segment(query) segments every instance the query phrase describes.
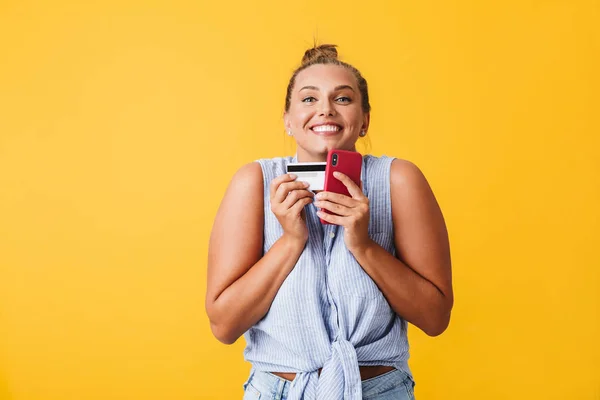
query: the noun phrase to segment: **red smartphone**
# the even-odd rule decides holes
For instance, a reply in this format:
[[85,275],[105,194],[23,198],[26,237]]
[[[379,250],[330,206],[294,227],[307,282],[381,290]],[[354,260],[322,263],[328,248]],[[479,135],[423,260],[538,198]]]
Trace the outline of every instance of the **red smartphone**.
[[[340,172],[348,176],[356,185],[360,187],[361,180],[362,162],[363,157],[360,153],[352,151],[340,150],[329,150],[325,172],[324,191],[333,192],[351,197],[345,185],[339,180],[332,175],[336,171]],[[320,219],[322,224],[330,224],[326,221]],[[326,210],[321,211],[331,214],[334,214]]]

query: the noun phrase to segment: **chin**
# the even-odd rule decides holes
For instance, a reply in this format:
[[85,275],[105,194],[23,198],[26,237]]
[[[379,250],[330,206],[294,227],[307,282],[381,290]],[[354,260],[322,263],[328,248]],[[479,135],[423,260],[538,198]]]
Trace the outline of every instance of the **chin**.
[[326,154],[331,150],[334,149],[343,149],[346,147],[339,139],[337,140],[333,140],[329,139],[331,140],[324,140],[319,142],[321,143],[316,144],[313,149],[317,152],[322,152]]
[[347,145],[349,144],[342,143],[338,140],[327,140],[325,141],[319,141],[316,143],[306,143],[305,142],[306,146],[301,146],[306,153],[311,155],[312,158],[326,160],[329,151],[334,149],[341,150],[355,150],[355,146],[353,144]]
[[332,145],[323,146],[319,148],[314,149],[314,153],[320,155],[324,157],[326,157],[329,152],[330,151],[336,149],[342,149],[339,145],[335,144],[330,144]]
[[337,150],[343,150],[354,151],[356,147],[355,146],[354,144],[350,144],[335,142],[337,143],[332,143],[327,145],[323,147],[323,151],[326,155],[330,150],[336,149]]

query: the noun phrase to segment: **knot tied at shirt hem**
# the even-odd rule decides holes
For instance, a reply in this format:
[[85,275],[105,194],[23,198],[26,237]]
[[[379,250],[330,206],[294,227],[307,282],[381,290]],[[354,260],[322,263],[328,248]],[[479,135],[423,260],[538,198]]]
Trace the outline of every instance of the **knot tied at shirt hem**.
[[356,352],[354,347],[349,341],[342,339],[338,339],[332,343],[331,350],[331,356],[323,365],[320,376],[319,377],[318,370],[298,373],[293,381],[288,394],[288,400],[337,400],[341,399],[352,400],[362,400],[362,385]]

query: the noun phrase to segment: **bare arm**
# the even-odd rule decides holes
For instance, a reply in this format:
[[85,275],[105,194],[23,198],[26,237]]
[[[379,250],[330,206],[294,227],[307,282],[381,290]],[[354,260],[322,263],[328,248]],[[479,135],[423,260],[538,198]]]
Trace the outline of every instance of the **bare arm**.
[[387,299],[394,311],[432,337],[440,334],[448,327],[453,301],[450,252],[447,232],[443,216],[432,191],[421,171],[412,163],[402,160],[394,160],[391,169],[391,189],[392,211],[397,259],[372,241],[360,251],[355,254],[356,259],[376,283]]
[[[209,244],[206,308],[213,333],[217,339],[226,344],[234,343],[241,335],[265,315],[282,283],[293,268],[303,249],[306,240],[301,240],[302,236],[292,235],[286,232],[271,248],[266,255],[262,256],[264,218],[263,181],[262,172],[259,163],[251,163],[241,168],[232,179],[216,216]],[[299,215],[303,206],[308,203],[305,196],[299,195],[297,210]],[[299,181],[282,184],[282,192],[289,193],[290,185],[299,185]]]

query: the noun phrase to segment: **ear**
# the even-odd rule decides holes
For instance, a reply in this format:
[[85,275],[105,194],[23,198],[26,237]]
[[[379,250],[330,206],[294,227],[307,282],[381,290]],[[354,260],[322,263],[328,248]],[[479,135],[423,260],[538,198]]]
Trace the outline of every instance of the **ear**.
[[291,121],[287,112],[285,112],[283,113],[284,127],[286,131],[292,130],[291,129]]
[[370,113],[365,113],[363,119],[363,124],[361,130],[363,130],[366,132],[367,132],[369,127],[370,121]]

